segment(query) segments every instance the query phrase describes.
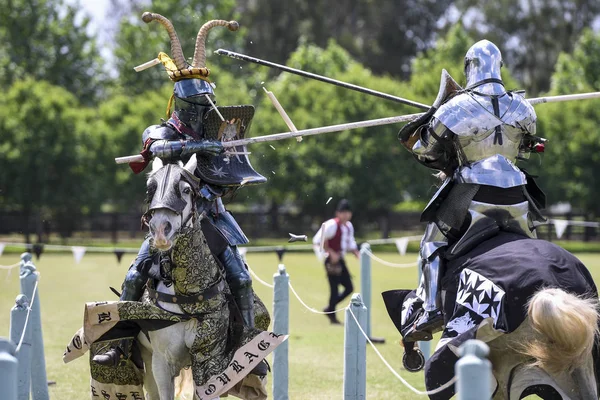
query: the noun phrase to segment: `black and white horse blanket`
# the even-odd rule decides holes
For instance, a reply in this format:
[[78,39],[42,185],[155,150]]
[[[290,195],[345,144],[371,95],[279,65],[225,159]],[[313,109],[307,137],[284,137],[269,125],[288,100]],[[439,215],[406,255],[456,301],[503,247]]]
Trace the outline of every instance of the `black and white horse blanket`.
[[[489,325],[486,332],[499,335],[514,332],[527,317],[528,301],[534,293],[543,288],[560,288],[576,295],[598,296],[597,289],[587,268],[574,256],[558,246],[543,240],[533,239],[514,233],[501,232],[467,253],[447,262],[441,285],[441,291],[445,321],[445,327],[435,352],[425,365],[425,378],[427,390],[432,390],[449,381],[454,376],[454,364],[458,360],[457,349],[466,340],[480,338],[478,332],[483,325]],[[392,290],[382,294],[390,317],[399,331],[413,323],[418,316],[418,311],[423,301],[416,290]],[[430,397],[438,400],[451,398],[454,389],[450,389]]]

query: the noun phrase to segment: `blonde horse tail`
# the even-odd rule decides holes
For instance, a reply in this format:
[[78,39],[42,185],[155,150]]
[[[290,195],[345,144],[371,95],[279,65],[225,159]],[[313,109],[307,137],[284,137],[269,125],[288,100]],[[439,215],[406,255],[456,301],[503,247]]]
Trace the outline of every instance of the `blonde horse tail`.
[[195,391],[193,377],[192,373],[191,368],[185,368],[180,371],[179,376],[175,380],[175,398],[182,400],[192,400],[194,397],[194,393]]
[[533,328],[538,334],[536,339],[524,345],[523,353],[535,360],[532,365],[540,367],[551,373],[558,373],[565,370],[572,371],[583,364],[588,359],[585,355],[591,353],[598,330],[598,299],[585,298],[570,294],[560,289],[551,288],[538,291],[529,302],[528,311],[529,320]]

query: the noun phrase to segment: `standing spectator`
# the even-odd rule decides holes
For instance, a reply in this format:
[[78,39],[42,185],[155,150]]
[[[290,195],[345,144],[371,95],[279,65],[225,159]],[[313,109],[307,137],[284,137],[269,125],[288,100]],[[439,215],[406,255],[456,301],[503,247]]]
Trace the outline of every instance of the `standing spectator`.
[[[359,254],[354,236],[354,228],[350,221],[352,217],[352,213],[349,202],[343,198],[339,203],[336,209],[335,218],[330,219],[325,222],[313,238],[313,245],[322,246],[322,250],[326,253],[325,264],[326,271],[330,287],[330,297],[328,306],[324,310],[324,312],[330,312],[335,310],[337,305],[353,292],[353,286],[351,278],[344,259],[345,252],[353,252],[357,258]],[[335,314],[326,314],[332,324],[340,324]],[[343,292],[339,294],[338,289],[340,285],[344,288]]]

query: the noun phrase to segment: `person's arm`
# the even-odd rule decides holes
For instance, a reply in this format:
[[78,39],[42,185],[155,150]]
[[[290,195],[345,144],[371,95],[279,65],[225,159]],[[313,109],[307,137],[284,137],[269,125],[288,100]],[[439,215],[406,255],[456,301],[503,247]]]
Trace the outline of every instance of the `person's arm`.
[[359,257],[359,251],[354,235],[354,230],[353,226],[351,222],[347,222],[348,233],[347,242],[347,251],[351,252],[357,257]]
[[331,262],[335,263],[339,260],[340,254],[328,247],[328,241],[334,237],[336,233],[337,228],[337,224],[334,219],[330,219],[324,223],[315,236],[313,243],[321,247],[321,242],[323,242],[323,251],[328,255]]

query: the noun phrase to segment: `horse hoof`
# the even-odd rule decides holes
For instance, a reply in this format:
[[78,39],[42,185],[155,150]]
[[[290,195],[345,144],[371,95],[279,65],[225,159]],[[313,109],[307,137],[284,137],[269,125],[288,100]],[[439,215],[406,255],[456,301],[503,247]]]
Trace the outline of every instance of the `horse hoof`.
[[417,372],[423,369],[425,365],[425,359],[423,354],[420,349],[417,348],[412,351],[404,353],[402,361],[404,367],[407,371],[412,372]]

